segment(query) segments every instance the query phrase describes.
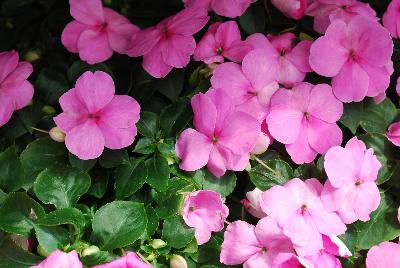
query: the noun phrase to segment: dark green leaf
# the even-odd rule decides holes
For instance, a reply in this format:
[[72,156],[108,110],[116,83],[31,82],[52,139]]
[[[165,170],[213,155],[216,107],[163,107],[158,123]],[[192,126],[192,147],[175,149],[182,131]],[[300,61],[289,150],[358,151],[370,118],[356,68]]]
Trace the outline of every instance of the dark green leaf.
[[45,68],[40,71],[40,72],[35,84],[35,89],[44,99],[47,104],[54,104],[58,103],[59,99],[69,88],[68,82],[63,74],[56,71],[56,70]]
[[100,157],[99,160],[100,165],[105,168],[113,168],[118,166],[129,160],[129,157],[126,149],[116,150],[114,150],[106,149]]
[[172,101],[174,101],[178,98],[180,94],[183,89],[185,73],[185,69],[175,69],[166,77],[163,79],[156,80],[155,85],[155,86],[160,93],[165,96]]
[[140,116],[140,120],[139,121],[136,125],[139,133],[146,137],[153,138],[155,137],[159,129],[159,121],[158,117],[155,113],[144,111],[143,111]]
[[210,190],[218,192],[222,195],[221,196],[225,197],[232,193],[236,185],[236,182],[237,178],[234,172],[226,172],[223,176],[219,177],[216,177],[208,171],[209,170],[204,169],[204,179],[202,182],[202,188],[205,190]]
[[354,134],[355,134],[358,127],[359,126],[362,119],[363,111],[364,107],[363,102],[355,102],[351,103],[345,103],[344,106],[344,111],[342,117],[340,118],[340,122],[345,126]]
[[169,172],[169,168],[167,160],[163,157],[159,155],[154,155],[153,157],[146,161],[146,165],[148,169],[148,176],[146,182],[158,191],[162,192],[166,191],[168,186]]
[[76,156],[70,153],[69,154],[69,162],[72,167],[85,171],[89,171],[92,167],[93,168],[97,161],[97,159],[89,160],[82,160],[80,159]]
[[119,200],[130,196],[140,189],[146,181],[147,175],[147,168],[143,160],[144,159],[137,159],[131,158],[130,161],[125,164],[119,166],[115,171],[115,177],[116,179],[114,187],[116,192],[116,196]]
[[37,239],[39,243],[43,250],[44,250],[49,254],[58,249],[63,250],[69,243],[69,232],[65,228],[58,226],[42,226],[36,225],[34,227]]
[[182,98],[168,106],[161,112],[160,117],[161,127],[165,133],[167,137],[175,136],[179,133],[185,128],[192,118],[192,112],[191,108],[189,104],[189,99],[185,98]]
[[144,154],[150,154],[155,152],[156,147],[154,143],[152,138],[144,137],[140,139],[139,139],[133,151],[134,152]]
[[79,60],[74,62],[68,70],[67,73],[68,79],[72,85],[73,84],[74,84],[79,77],[80,76],[86,71],[93,71],[91,72],[99,71],[103,71],[113,76],[113,74],[111,70],[107,65],[102,63],[91,65],[85,62]]
[[0,267],[5,268],[9,267],[10,268],[28,268],[32,266],[36,265],[42,261],[42,258],[26,251],[21,248],[14,243],[10,238],[5,238],[0,245]]
[[270,168],[268,168],[261,164],[259,164],[251,168],[249,172],[250,178],[256,187],[263,191],[267,190],[273,186],[277,185],[281,185],[285,183],[293,177],[293,171],[289,164],[281,160],[275,159],[273,160],[263,161],[263,163]]
[[102,198],[106,192],[109,179],[110,175],[108,171],[106,170],[99,170],[99,174],[95,174],[91,176],[92,180],[91,185],[87,193],[89,195],[91,195],[97,198]]
[[187,226],[183,221],[182,216],[179,215],[174,217],[166,219],[164,222],[162,233],[162,238],[167,242],[169,246],[179,249],[184,247],[189,244],[192,239],[194,239],[194,229]]
[[251,34],[259,32],[263,32],[264,30],[266,20],[264,8],[261,3],[257,3],[250,6],[243,15],[239,17],[239,23],[246,33],[250,35]]
[[365,131],[371,133],[377,133],[386,134],[389,125],[395,118],[397,114],[396,108],[389,98],[387,98],[379,104],[376,104],[372,99],[368,100],[365,104],[363,115],[360,124]]
[[24,176],[24,170],[20,161],[15,151],[15,147],[10,147],[0,154],[0,188],[1,188],[8,192],[15,191],[21,188],[23,184]]
[[152,205],[148,205],[145,209],[146,209],[146,213],[148,221],[147,224],[146,233],[146,237],[149,238],[155,233],[159,225],[159,218],[156,213],[154,209],[150,206]]

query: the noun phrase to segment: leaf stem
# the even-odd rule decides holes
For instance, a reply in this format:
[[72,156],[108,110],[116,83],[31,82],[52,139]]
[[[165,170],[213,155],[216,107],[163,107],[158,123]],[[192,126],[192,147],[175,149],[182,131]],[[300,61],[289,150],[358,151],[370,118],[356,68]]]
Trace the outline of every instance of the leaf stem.
[[254,155],[252,155],[252,158],[256,161],[261,165],[267,169],[271,172],[277,175],[280,175],[277,172],[270,167],[264,162],[256,156]]
[[45,130],[33,127],[30,128],[32,129],[39,132],[48,134],[49,132]]

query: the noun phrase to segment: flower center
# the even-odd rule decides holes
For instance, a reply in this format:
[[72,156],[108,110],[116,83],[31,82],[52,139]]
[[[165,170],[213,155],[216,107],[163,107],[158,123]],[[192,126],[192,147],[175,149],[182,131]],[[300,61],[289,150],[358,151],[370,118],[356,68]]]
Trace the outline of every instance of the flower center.
[[191,212],[193,212],[197,209],[195,207],[191,206],[190,205],[189,210]]
[[213,144],[214,142],[214,145],[217,141],[217,137],[215,136],[213,136],[211,140]]
[[223,51],[224,50],[220,47],[216,49],[216,51],[218,55],[222,55]]
[[162,32],[164,38],[168,38],[169,34],[169,31],[167,27],[165,27],[167,26],[163,27]]
[[360,186],[362,183],[360,179],[357,179],[355,183],[355,186]]
[[99,115],[93,114],[89,114],[89,119],[98,119],[101,117]]
[[280,56],[284,57],[286,54],[286,49],[284,48],[283,47],[280,51]]
[[105,31],[108,26],[108,23],[107,22],[103,22],[100,26],[100,31]]
[[267,248],[266,247],[262,247],[261,250],[262,253],[266,253],[267,252]]
[[301,212],[300,210],[301,215],[304,215],[306,213],[307,209],[307,205],[305,204],[304,203],[301,207]]
[[349,52],[349,57],[352,61],[356,62],[358,60],[358,56],[355,50],[351,49]]

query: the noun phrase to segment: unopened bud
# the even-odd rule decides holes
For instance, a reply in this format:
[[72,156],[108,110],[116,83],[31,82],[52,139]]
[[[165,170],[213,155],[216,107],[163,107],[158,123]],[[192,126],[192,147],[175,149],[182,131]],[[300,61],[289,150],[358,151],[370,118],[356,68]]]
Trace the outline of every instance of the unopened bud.
[[51,115],[56,113],[57,112],[55,108],[49,105],[45,105],[44,107],[43,105],[42,111],[46,114]]
[[151,246],[155,249],[157,249],[165,247],[167,244],[166,242],[160,239],[154,239],[151,244]]
[[101,250],[96,246],[92,245],[93,246],[90,246],[86,248],[82,251],[82,257],[88,256],[98,252]]
[[45,250],[41,245],[38,245],[37,248],[37,253],[41,256],[46,257],[51,254]]
[[181,256],[179,255],[173,255],[171,259],[170,260],[170,267],[173,268],[188,268],[186,260]]
[[37,51],[33,50],[29,51],[25,56],[25,60],[27,60],[29,62],[33,62],[38,60],[39,58],[40,60],[40,55]]
[[65,134],[62,130],[57,127],[53,127],[49,132],[50,137],[55,141],[60,142],[64,142],[65,140]]
[[156,260],[157,255],[156,257],[156,254],[152,253],[150,254],[146,257],[146,258],[147,261],[152,262],[155,258]]

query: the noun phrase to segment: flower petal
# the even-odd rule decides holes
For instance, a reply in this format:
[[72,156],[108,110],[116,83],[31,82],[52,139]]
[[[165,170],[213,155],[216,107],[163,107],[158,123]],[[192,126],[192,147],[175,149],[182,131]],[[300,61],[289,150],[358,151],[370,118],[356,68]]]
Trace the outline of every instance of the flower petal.
[[99,25],[104,21],[104,17],[102,4],[101,0],[69,0],[70,6],[70,12],[72,17],[78,21],[85,24],[92,25]]
[[138,122],[140,115],[140,107],[137,101],[133,98],[129,96],[125,95],[115,95],[111,101],[102,109],[98,113],[98,115],[101,119],[101,121],[107,124],[116,128],[129,128],[133,126]]
[[108,38],[106,33],[104,33],[92,30],[87,30],[82,32],[79,38],[78,43],[78,48],[79,54],[81,59],[89,63],[90,64],[94,64],[102,62],[108,59],[112,56],[113,52],[109,44]]

